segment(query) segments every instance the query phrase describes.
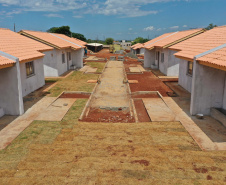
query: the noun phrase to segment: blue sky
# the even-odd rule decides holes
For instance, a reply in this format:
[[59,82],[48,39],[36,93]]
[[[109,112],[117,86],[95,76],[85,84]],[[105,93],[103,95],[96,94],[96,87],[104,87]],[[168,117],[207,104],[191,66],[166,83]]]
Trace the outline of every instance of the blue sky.
[[22,29],[44,31],[55,26],[69,25],[71,27],[71,31],[84,34],[86,38],[96,39],[97,37],[103,40],[104,38],[111,37],[115,39],[129,39],[131,40],[139,36],[147,38],[153,38],[167,32],[171,32],[195,28],[206,27],[210,22],[219,25],[226,25],[226,0],[0,0],[0,27],[13,30],[13,24],[16,23],[16,31],[20,31]]

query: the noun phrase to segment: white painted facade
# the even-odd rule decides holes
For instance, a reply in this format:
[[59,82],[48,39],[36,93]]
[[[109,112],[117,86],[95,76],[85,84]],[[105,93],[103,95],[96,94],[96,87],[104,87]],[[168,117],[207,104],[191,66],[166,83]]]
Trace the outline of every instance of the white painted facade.
[[26,63],[20,63],[20,73],[21,79],[22,91],[22,95],[23,97],[27,95],[45,85],[44,69],[43,66],[43,58],[36,60],[33,61],[34,67],[34,75],[27,77],[26,70]]
[[[84,50],[83,48],[78,50],[65,49],[61,50],[55,49],[51,51],[44,52],[45,56],[44,59],[44,73],[46,77],[57,77],[63,74],[73,67],[72,66],[72,65],[76,67],[76,68],[80,68],[83,67],[83,60]],[[71,60],[69,59],[68,52],[71,53]],[[64,64],[62,58],[62,54],[64,54]]]
[[192,88],[191,99],[191,104],[190,111],[192,115],[195,115],[200,113],[206,115],[210,115],[210,109],[213,108],[222,108],[226,110],[226,72],[221,70],[202,65],[201,65],[197,62],[195,62],[193,70]]
[[4,115],[4,114],[9,115],[20,115],[24,113],[23,104],[22,93],[20,76],[19,64],[18,66],[17,64],[12,67],[1,69],[0,70],[0,90],[1,94],[0,99],[0,103],[1,115],[0,117]]
[[164,74],[167,76],[179,76],[179,59],[174,56],[174,52],[175,54],[176,52],[169,49],[156,48],[151,50],[145,49],[144,54],[144,67],[150,67],[148,68],[158,69]]
[[180,86],[181,86],[189,92],[191,93],[192,85],[192,76],[188,74],[187,75],[188,67],[188,61],[180,59],[177,60],[181,61],[179,63],[179,80],[178,82]]

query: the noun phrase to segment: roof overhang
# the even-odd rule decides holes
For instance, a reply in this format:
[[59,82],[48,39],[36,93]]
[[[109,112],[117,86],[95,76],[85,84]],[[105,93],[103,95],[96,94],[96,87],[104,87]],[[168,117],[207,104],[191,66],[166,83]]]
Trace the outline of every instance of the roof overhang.
[[44,55],[42,56],[36,57],[28,59],[18,61],[21,63],[24,63],[36,60],[40,59],[44,57]]
[[194,62],[194,59],[180,56],[174,55],[176,57],[186,61]]
[[0,65],[0,69],[8,68],[11,67],[12,67],[16,64],[7,64],[5,65]]
[[198,61],[199,64],[213,68],[218,69],[225,71],[226,71],[226,66],[221,66],[207,62],[202,61]]

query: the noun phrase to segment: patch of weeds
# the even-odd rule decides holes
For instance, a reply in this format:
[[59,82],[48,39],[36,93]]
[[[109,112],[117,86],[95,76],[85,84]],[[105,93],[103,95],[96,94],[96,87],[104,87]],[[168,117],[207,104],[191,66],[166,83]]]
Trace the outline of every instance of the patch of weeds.
[[26,136],[19,139],[22,139],[20,140],[27,139],[29,138]]
[[87,65],[91,66],[89,67],[97,68],[97,71],[95,71],[99,73],[102,72],[105,66],[105,63],[99,62],[87,62]]
[[151,175],[149,171],[133,170],[124,170],[123,172],[123,176],[126,178],[135,178],[139,180],[141,180],[151,178]]

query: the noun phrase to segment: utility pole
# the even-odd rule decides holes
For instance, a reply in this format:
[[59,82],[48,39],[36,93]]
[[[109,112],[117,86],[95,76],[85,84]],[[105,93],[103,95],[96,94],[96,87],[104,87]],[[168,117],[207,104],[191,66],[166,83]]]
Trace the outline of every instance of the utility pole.
[[16,27],[14,22],[14,32],[16,32]]

